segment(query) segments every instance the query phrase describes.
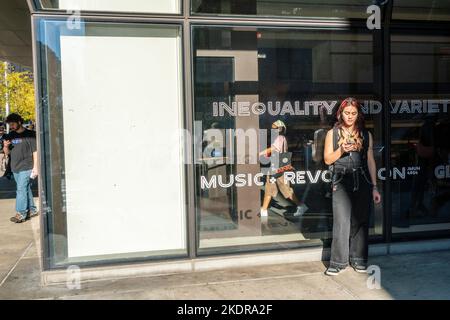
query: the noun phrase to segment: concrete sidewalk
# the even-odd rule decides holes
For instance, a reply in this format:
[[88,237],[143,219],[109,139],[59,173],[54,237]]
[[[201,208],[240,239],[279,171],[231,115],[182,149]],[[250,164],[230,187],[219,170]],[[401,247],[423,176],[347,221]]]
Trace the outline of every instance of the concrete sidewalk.
[[367,275],[358,274],[349,269],[337,277],[324,276],[325,267],[322,262],[310,262],[223,270],[158,276],[150,276],[125,279],[81,283],[81,290],[71,290],[64,286],[41,287],[40,262],[37,247],[39,220],[36,218],[23,224],[15,225],[8,220],[14,213],[14,199],[1,199],[0,204],[0,299],[189,299],[248,299],[252,300],[273,299],[343,299],[347,300],[362,299],[450,299],[450,251],[415,254],[380,256],[372,258],[370,264],[379,266],[381,271],[381,289],[369,289],[367,285]]

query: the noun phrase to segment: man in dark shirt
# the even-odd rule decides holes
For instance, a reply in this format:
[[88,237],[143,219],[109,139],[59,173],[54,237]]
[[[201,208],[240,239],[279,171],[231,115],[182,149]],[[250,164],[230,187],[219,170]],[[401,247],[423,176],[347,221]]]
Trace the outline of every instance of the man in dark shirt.
[[23,126],[23,120],[21,116],[17,114],[10,114],[6,120],[10,127],[11,132],[4,137],[3,146],[4,153],[10,157],[10,163],[11,167],[17,187],[16,198],[16,216],[11,218],[11,222],[20,223],[25,221],[29,218],[37,215],[37,210],[34,204],[33,195],[31,189],[31,180],[36,178],[38,174],[37,158],[36,135],[34,131],[27,130]]

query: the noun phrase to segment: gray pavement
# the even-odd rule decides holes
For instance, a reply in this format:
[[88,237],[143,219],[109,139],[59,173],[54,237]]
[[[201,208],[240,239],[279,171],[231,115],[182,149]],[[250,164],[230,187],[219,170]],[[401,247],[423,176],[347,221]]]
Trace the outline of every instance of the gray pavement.
[[[370,260],[370,264],[379,266],[381,271],[381,289],[370,289],[367,284],[367,275],[359,274],[349,269],[336,277],[324,276],[325,266],[323,262],[313,262],[241,268],[224,270],[160,276],[151,276],[126,279],[81,283],[81,290],[71,290],[64,286],[41,287],[40,278],[40,263],[36,240],[39,239],[39,222],[37,218],[22,224],[16,225],[8,221],[14,212],[14,201],[11,191],[7,197],[4,192],[0,200],[0,299],[181,299],[247,299],[252,300],[275,299],[340,299],[344,300],[375,299],[450,299],[450,252],[446,251],[416,254],[406,254],[374,257]],[[14,186],[10,182],[7,189]]]

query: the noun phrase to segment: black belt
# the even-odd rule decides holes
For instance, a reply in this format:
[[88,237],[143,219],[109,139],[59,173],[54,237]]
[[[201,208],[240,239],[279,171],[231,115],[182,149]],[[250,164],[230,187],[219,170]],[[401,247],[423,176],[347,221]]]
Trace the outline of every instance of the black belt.
[[[365,178],[368,183],[371,184],[367,179],[365,175],[366,171],[364,171],[368,168],[363,167],[353,168],[349,168],[341,167],[343,168],[336,167],[332,169],[333,175],[333,179],[334,183],[337,183],[341,181],[346,175],[351,174],[353,179],[353,192],[358,191],[360,186],[359,173],[361,173]],[[342,178],[335,182],[334,179],[335,174],[342,174]]]

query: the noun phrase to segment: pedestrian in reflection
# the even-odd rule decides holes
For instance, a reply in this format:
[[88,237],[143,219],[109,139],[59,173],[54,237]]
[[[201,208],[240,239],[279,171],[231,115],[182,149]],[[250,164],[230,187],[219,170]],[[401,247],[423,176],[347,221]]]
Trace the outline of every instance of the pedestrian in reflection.
[[[285,179],[283,175],[277,178],[267,176],[265,187],[265,191],[263,203],[260,212],[261,217],[268,217],[268,209],[272,198],[277,196],[278,192],[282,194],[284,198],[292,201],[297,206],[297,210],[294,216],[301,216],[308,208],[298,199],[289,183]],[[287,128],[283,121],[279,120],[272,124],[272,130],[278,130],[278,134],[276,138],[269,148],[266,149],[259,154],[261,156],[265,156],[270,157],[274,153],[284,153],[288,152],[288,143],[285,135]]]
[[337,121],[332,129],[327,132],[325,143],[324,156],[325,163],[330,166],[332,177],[333,233],[330,264],[325,273],[329,275],[337,275],[350,264],[356,272],[366,272],[368,256],[368,234],[369,214],[371,210],[371,202],[381,203],[381,196],[377,189],[376,166],[373,154],[373,137],[365,128],[364,119],[359,102],[353,98],[346,98],[341,104],[337,112]]

